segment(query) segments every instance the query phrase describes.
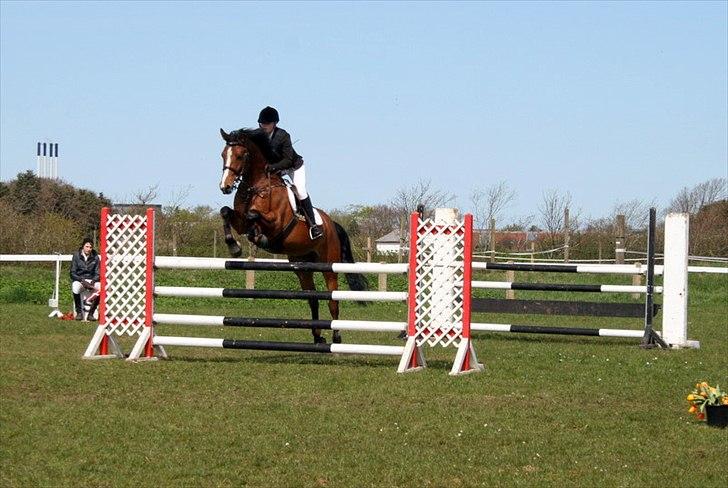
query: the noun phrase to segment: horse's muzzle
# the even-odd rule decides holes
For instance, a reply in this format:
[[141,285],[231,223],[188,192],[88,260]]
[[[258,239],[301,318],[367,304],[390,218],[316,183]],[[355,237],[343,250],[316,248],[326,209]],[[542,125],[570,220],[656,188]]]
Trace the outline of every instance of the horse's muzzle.
[[221,187],[221,189],[222,193],[226,195],[231,194],[233,189],[232,186],[223,186],[225,187]]

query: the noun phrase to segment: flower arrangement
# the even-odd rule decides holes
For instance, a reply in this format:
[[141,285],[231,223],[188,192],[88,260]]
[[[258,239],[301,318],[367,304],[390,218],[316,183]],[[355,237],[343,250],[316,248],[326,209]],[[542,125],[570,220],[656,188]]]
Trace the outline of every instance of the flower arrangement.
[[695,413],[698,420],[705,420],[706,414],[705,410],[706,406],[711,406],[728,405],[728,395],[720,390],[719,386],[711,387],[706,381],[695,384],[695,389],[687,396],[687,400],[690,404],[689,413]]

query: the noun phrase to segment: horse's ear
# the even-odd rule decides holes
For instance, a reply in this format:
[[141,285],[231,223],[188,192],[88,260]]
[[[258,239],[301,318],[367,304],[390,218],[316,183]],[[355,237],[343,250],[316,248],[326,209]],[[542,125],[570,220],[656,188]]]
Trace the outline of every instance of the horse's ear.
[[223,139],[227,142],[231,141],[230,140],[230,135],[227,133],[221,128],[220,129],[220,133]]

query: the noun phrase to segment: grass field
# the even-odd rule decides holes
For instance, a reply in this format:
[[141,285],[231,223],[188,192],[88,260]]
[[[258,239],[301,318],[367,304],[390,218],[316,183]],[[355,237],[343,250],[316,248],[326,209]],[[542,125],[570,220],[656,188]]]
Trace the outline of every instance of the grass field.
[[[681,486],[724,487],[728,484],[728,431],[710,428],[687,413],[686,393],[701,379],[728,387],[728,276],[691,275],[689,338],[701,341],[701,350],[641,350],[632,340],[530,335],[480,334],[474,342],[484,373],[449,378],[454,350],[427,350],[428,370],[408,375],[396,375],[397,357],[315,355],[169,347],[172,360],[140,363],[80,360],[96,324],[46,319],[52,271],[42,267],[2,266],[0,270],[0,485],[5,486],[260,486],[264,487],[413,486]],[[302,302],[159,299],[158,312],[307,318],[307,306]],[[166,335],[310,341],[310,332],[169,326],[159,331]],[[640,328],[640,320],[475,315],[474,321]],[[241,274],[168,271],[157,275],[159,285],[240,286]],[[375,304],[365,307],[342,303],[342,319],[405,320],[405,304]],[[517,276],[524,281],[629,283],[629,277],[549,275]],[[390,334],[344,333],[344,342],[399,344]],[[260,274],[258,288],[295,288],[293,276]],[[590,294],[548,294],[549,298],[596,298]],[[403,289],[403,279],[390,278],[390,290]],[[597,299],[624,300],[626,296],[601,294]],[[70,309],[70,295],[64,294],[63,310]],[[547,296],[522,293],[523,298]]]

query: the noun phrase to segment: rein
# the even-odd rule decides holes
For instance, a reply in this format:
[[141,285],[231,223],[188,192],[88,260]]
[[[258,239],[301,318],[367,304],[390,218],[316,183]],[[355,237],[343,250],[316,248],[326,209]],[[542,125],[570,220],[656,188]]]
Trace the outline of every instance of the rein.
[[[268,202],[268,212],[272,212],[272,193],[274,188],[286,188],[285,184],[282,180],[276,181],[271,178],[271,173],[266,171],[265,181],[260,184],[253,186],[248,186],[243,184],[244,169],[250,160],[250,153],[246,152],[243,156],[243,164],[241,168],[236,169],[227,164],[223,164],[223,171],[228,170],[234,173],[236,177],[231,188],[242,194],[243,200],[246,206],[250,205],[254,197],[267,198]],[[269,250],[272,251],[278,250],[284,240],[291,232],[295,226],[298,220],[294,211],[291,220],[276,235],[269,239]],[[225,143],[228,146],[246,146],[243,142],[235,141]]]

